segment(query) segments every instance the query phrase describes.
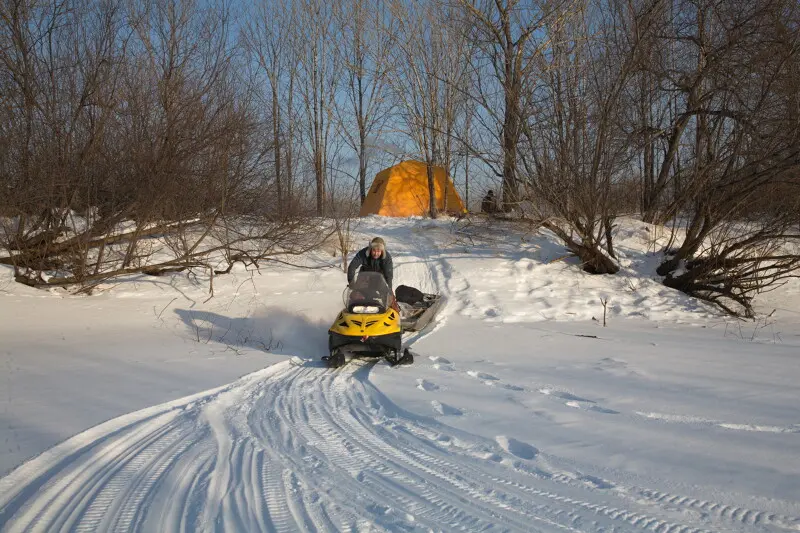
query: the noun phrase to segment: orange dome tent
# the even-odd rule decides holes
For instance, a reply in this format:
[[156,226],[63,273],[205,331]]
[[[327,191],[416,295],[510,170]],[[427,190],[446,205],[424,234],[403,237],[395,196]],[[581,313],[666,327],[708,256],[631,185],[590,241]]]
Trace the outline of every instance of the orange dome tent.
[[[380,172],[376,175],[360,211],[359,216],[374,214],[392,217],[405,217],[419,215],[427,215],[429,211],[429,198],[427,168],[424,163],[416,161],[405,161]],[[434,167],[434,188],[437,211],[460,215],[466,212],[463,203],[454,186],[442,167]],[[447,194],[447,210],[444,206],[445,190]]]

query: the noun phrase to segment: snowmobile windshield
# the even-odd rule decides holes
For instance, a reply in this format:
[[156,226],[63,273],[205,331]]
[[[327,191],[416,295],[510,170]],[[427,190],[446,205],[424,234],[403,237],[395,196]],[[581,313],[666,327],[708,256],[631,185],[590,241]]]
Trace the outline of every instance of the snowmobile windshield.
[[345,304],[349,312],[370,314],[383,313],[391,306],[392,296],[391,290],[385,280],[382,274],[378,272],[361,272],[356,279],[345,292]]

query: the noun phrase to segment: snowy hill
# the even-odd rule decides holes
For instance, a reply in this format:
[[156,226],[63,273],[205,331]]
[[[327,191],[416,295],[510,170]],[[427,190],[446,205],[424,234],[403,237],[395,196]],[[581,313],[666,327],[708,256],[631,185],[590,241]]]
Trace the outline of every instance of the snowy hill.
[[447,301],[431,327],[406,339],[419,356],[413,366],[393,369],[384,363],[355,362],[333,372],[318,362],[326,350],[327,328],[340,307],[345,280],[339,258],[323,251],[303,259],[303,268],[275,264],[255,273],[238,270],[214,280],[215,297],[208,300],[208,281],[184,276],[124,279],[88,298],[41,292],[0,279],[0,531],[536,531],[775,532],[800,531],[800,364],[800,284],[795,281],[759,301],[765,315],[757,322],[736,322],[650,278],[658,229],[626,220],[615,237],[623,268],[619,276],[591,276],[580,271],[554,239],[507,226],[462,227],[449,220],[367,218],[361,223],[356,242],[366,244],[372,235],[384,236],[395,260],[395,283],[443,294]]

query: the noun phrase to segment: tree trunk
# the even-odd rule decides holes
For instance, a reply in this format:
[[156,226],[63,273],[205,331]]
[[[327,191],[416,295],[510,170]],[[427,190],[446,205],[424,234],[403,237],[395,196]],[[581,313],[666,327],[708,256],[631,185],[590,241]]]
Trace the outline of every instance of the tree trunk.
[[555,224],[545,221],[542,226],[552,231],[561,239],[564,241],[568,249],[580,259],[583,270],[591,274],[616,274],[619,270],[619,266],[594,243],[589,239],[584,239],[579,242],[572,238],[572,236]]
[[272,80],[272,104],[273,124],[274,162],[274,168],[276,184],[276,189],[277,207],[279,215],[282,215],[284,210],[283,201],[283,188],[281,178],[281,153],[280,130],[280,104],[276,85],[278,80]]
[[435,179],[433,164],[430,162],[428,162],[427,167],[428,186],[429,196],[429,204],[430,216],[433,220],[437,218],[437,210],[435,192]]
[[502,198],[502,209],[508,213],[519,201],[519,191],[516,168],[517,158],[517,148],[520,128],[518,107],[519,103],[519,91],[511,63],[511,58],[506,59],[506,82],[510,85],[505,88],[505,111],[502,135],[503,165]]

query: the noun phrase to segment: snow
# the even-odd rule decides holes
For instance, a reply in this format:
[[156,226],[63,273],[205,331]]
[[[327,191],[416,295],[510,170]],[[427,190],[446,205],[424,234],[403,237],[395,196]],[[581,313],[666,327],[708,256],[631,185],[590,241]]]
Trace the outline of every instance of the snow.
[[657,229],[632,219],[621,221],[615,237],[622,270],[618,276],[585,275],[552,236],[501,224],[462,226],[453,220],[367,218],[360,222],[357,244],[382,235],[395,259],[395,282],[442,294],[447,299],[432,326],[405,339],[418,356],[413,367],[391,368],[383,362],[355,361],[336,371],[325,368],[318,359],[326,352],[327,328],[340,308],[345,275],[331,249],[302,258],[304,269],[276,263],[253,273],[240,268],[214,279],[214,297],[209,300],[208,279],[177,274],[163,277],[131,276],[84,297],[12,284],[8,268],[0,272],[0,531],[533,531],[800,532],[800,284],[796,279],[759,299],[760,319],[742,323],[721,316],[714,308],[666,288],[653,276]]

